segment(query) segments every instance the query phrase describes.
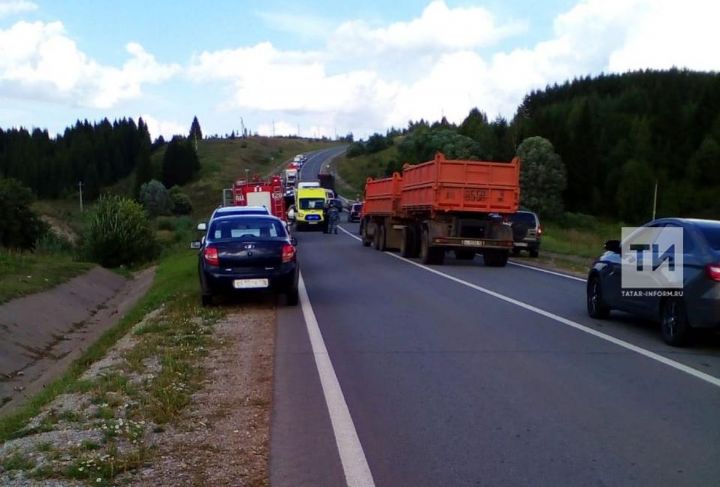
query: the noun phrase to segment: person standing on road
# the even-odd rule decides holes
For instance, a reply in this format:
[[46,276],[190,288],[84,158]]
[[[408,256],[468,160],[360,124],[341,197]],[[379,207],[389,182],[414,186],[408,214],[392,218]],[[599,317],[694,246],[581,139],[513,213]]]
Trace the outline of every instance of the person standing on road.
[[333,234],[331,233],[338,234],[338,223],[340,215],[337,206],[330,201],[327,212],[328,224],[328,233]]

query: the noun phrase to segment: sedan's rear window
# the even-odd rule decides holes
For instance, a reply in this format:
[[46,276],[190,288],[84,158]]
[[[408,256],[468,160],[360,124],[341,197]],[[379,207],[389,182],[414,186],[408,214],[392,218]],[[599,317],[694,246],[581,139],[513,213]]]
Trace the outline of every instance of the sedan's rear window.
[[239,218],[225,218],[213,221],[209,233],[209,240],[238,239],[242,238],[247,239],[286,238],[286,233],[282,223],[276,220],[268,219],[261,219],[245,217]]
[[709,222],[697,223],[698,230],[699,229],[712,249],[717,251],[720,250],[720,223]]

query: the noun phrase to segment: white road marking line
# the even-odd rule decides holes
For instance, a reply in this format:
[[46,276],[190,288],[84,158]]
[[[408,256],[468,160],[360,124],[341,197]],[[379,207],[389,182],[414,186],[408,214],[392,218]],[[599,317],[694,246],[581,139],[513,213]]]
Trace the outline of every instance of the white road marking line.
[[351,237],[359,241],[361,241],[361,238],[358,236],[353,234],[347,230],[345,229],[340,225],[338,225],[338,228],[346,234]]
[[[720,379],[646,349],[637,346],[625,341],[606,334],[584,325],[526,303],[474,284],[405,258],[390,252],[385,252],[385,254],[442,277],[522,308],[594,336],[636,353],[704,381],[720,388]],[[353,238],[360,239],[343,228],[342,230]]]
[[347,485],[351,487],[374,487],[374,481],[341,388],[325,345],[316,317],[312,308],[302,275],[300,275],[298,285],[301,306],[327,406]]
[[386,254],[437,275],[466,286],[478,291],[548,318],[599,338],[678,370],[693,376],[715,386],[720,388],[720,379],[707,374],[658,354],[593,329],[589,327],[526,303],[444,273],[386,251]]
[[507,262],[514,266],[520,267],[532,270],[566,278],[578,281],[585,283],[586,279],[581,278],[574,276],[558,272],[552,271],[538,267],[519,263],[512,261]]

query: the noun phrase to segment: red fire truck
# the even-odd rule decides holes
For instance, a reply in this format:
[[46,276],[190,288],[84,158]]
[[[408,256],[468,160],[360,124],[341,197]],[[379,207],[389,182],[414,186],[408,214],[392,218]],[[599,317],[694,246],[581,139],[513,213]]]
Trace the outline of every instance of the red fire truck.
[[286,221],[286,214],[283,196],[283,185],[280,176],[273,176],[269,180],[263,181],[256,179],[251,181],[239,180],[234,182],[232,190],[233,196],[233,200],[232,204],[236,206],[263,206],[267,208],[271,214]]

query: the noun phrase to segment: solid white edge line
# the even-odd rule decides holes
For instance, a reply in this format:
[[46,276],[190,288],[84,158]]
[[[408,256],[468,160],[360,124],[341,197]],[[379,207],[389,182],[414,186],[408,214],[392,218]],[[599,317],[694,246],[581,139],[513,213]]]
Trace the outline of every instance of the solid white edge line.
[[585,283],[586,279],[559,272],[553,271],[530,265],[523,264],[512,261],[507,262],[514,266],[520,267],[536,271],[570,279],[578,281]]
[[299,278],[298,286],[300,302],[313,353],[330,418],[337,446],[347,485],[351,487],[374,487],[374,481],[341,388],[328,353],[301,274]]
[[[584,325],[526,303],[474,284],[405,258],[390,252],[385,252],[387,255],[457,283],[530,311],[604,340],[685,373],[720,388],[720,379],[680,363],[656,353],[637,346],[625,341],[603,333]],[[342,229],[345,233],[358,240],[360,239],[346,230]]]

